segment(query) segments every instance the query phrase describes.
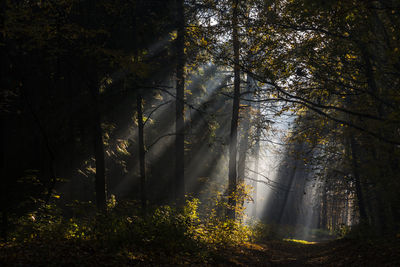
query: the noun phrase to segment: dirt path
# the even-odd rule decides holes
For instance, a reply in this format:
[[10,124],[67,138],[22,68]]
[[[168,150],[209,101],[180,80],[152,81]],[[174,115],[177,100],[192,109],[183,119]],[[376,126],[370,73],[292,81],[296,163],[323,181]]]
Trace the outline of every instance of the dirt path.
[[[225,265],[248,266],[400,266],[400,239],[394,239],[392,240],[368,241],[363,242],[348,240],[338,240],[324,243],[310,244],[307,245],[293,242],[273,241],[261,245],[249,244],[243,248],[239,248],[235,251],[231,251],[231,255]],[[229,256],[226,253],[225,257]]]
[[248,243],[241,246],[215,249],[211,254],[207,253],[204,257],[187,253],[177,254],[166,254],[161,251],[142,251],[135,249],[116,254],[104,248],[94,246],[91,242],[81,242],[67,241],[50,244],[39,242],[33,242],[16,245],[8,244],[0,245],[0,266],[127,266],[178,266],[182,265],[191,266],[380,266],[400,266],[400,238],[395,238],[371,241],[339,240],[314,244],[304,244],[286,241],[270,241],[263,244]]

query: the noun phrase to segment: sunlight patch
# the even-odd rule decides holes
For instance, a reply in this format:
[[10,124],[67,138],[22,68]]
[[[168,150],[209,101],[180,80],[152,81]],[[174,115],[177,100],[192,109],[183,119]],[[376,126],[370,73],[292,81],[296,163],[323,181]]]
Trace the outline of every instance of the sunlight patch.
[[318,242],[310,242],[305,240],[291,239],[283,239],[283,241],[298,243],[303,244],[308,244],[306,245],[311,244],[315,244]]

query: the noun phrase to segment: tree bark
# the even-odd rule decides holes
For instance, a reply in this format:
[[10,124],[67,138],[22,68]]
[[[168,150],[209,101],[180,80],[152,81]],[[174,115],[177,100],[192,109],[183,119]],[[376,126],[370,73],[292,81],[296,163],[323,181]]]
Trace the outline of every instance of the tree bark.
[[327,185],[327,181],[325,181],[324,184],[322,195],[322,208],[321,219],[321,223],[320,228],[323,229],[327,229],[327,214],[328,210],[327,205],[328,205],[327,196],[327,189],[328,189]]
[[[238,182],[244,182],[245,178],[245,173],[247,156],[248,144],[250,125],[250,114],[249,110],[251,102],[250,102],[252,98],[252,94],[251,93],[249,97],[249,101],[245,101],[245,105],[248,105],[245,110],[242,110],[242,121],[241,125],[242,137],[240,141],[239,151],[238,170]],[[247,90],[249,93],[253,89],[251,85],[251,79],[248,75],[247,80]]]
[[354,137],[352,135],[350,138],[350,144],[352,157],[353,173],[355,181],[355,186],[357,199],[357,203],[359,208],[360,217],[360,221],[363,223],[367,223],[368,219],[365,204],[365,200],[362,189],[361,182],[358,170],[359,169],[358,165],[357,154],[357,149]]
[[241,139],[239,149],[238,170],[237,179],[238,177],[238,182],[240,183],[244,182],[245,176],[246,163],[247,155],[246,155],[248,147],[249,127],[248,116],[244,117],[243,128],[243,135]]
[[235,219],[236,198],[234,197],[237,187],[237,138],[238,120],[240,100],[240,74],[239,55],[239,51],[240,47],[238,35],[238,8],[239,0],[235,0],[233,6],[232,31],[232,35],[234,58],[234,89],[233,102],[231,124],[230,136],[229,155],[229,166],[228,203],[229,207],[227,213],[227,217],[230,219]]
[[291,172],[289,176],[287,186],[286,184],[287,190],[284,191],[283,195],[283,202],[279,204],[282,206],[276,208],[279,208],[278,215],[276,219],[277,224],[281,224],[283,220],[285,209],[286,211],[287,202],[288,204],[290,190],[292,189],[296,174],[299,162],[296,162],[296,159],[293,159],[289,161],[291,162],[295,162],[295,165],[289,165],[291,169]]
[[[261,103],[262,102],[258,101],[256,105],[257,119],[255,138],[255,145],[254,152],[255,162],[254,167],[255,171],[254,176],[255,181],[253,184],[254,190],[254,194],[253,192],[254,198],[253,217],[257,217],[257,205],[258,207],[257,198],[257,191],[258,183],[256,182],[258,179],[259,168],[260,148],[260,139],[262,131],[261,123],[262,124],[260,109],[261,111]],[[260,99],[260,95],[258,95],[258,100],[261,100]]]
[[99,211],[106,211],[106,192],[105,169],[105,163],[104,148],[102,131],[101,124],[101,117],[99,107],[99,94],[97,86],[94,90],[94,110],[93,118],[94,124],[93,131],[94,147],[95,165],[96,169],[95,180],[96,205]]
[[145,154],[144,133],[143,110],[143,98],[140,92],[137,96],[137,113],[138,125],[139,155],[140,175],[140,179],[141,201],[142,211],[145,215],[147,208],[147,204],[146,181],[146,177],[145,158]]
[[[5,160],[6,146],[5,140],[6,136],[5,131],[6,128],[5,111],[0,109],[0,191],[1,197],[0,195],[1,204],[0,202],[1,220],[1,236],[5,242],[7,241],[8,235],[8,216],[6,200],[7,181],[5,168],[6,166]],[[1,86],[5,86],[3,78],[6,77],[6,63],[9,60],[6,60],[7,54],[6,49],[4,44],[0,48],[0,56],[3,60],[0,64],[0,73],[2,81]],[[6,6],[6,2],[2,1],[0,4],[0,24],[4,26]],[[5,44],[5,34],[0,34],[0,43]]]
[[0,151],[0,173],[1,197],[1,201],[0,205],[1,209],[1,236],[4,241],[7,241],[8,235],[8,214],[6,201],[5,196],[6,198],[7,183],[5,173],[5,142],[4,144],[5,136],[4,132],[5,130],[5,120],[3,119],[4,115],[3,116],[3,111],[0,110],[0,140],[1,144]]
[[[239,148],[238,171],[238,183],[245,185],[244,184],[246,172],[247,150],[248,150],[250,123],[250,114],[249,110],[251,102],[252,94],[247,98],[251,100],[245,102],[246,106],[246,109],[242,110],[242,121],[241,126],[242,124],[241,131],[242,133]],[[247,75],[247,91],[252,91],[251,81],[250,77]],[[239,199],[240,203],[238,204],[243,207],[244,201],[244,192],[240,192]]]
[[258,127],[256,133],[256,142],[254,152],[255,162],[254,167],[255,171],[254,176],[255,182],[253,184],[254,191],[253,193],[254,197],[253,217],[256,217],[257,215],[257,205],[258,207],[257,196],[258,184],[256,181],[258,181],[259,166],[260,148],[260,140],[261,128],[260,126],[256,126]]
[[184,67],[185,64],[184,45],[185,21],[184,16],[184,0],[176,0],[177,8],[177,28],[176,51],[177,58],[176,73],[176,126],[175,149],[176,160],[175,167],[175,197],[178,207],[182,205],[184,201],[184,131],[184,84],[185,86]]

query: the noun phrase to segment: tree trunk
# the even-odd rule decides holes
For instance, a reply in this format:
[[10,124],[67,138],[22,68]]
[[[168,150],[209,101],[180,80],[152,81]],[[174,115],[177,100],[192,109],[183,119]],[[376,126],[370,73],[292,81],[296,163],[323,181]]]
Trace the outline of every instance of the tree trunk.
[[231,124],[230,138],[229,155],[229,166],[228,205],[227,217],[230,219],[235,219],[236,200],[234,196],[237,188],[237,172],[236,168],[237,162],[237,138],[238,120],[240,100],[240,73],[239,56],[239,52],[238,23],[238,8],[239,0],[235,0],[233,6],[233,14],[232,23],[233,31],[232,35],[234,58],[234,87],[233,104]]
[[95,167],[96,167],[95,182],[96,204],[99,211],[106,211],[106,202],[105,167],[105,162],[103,138],[101,124],[101,117],[99,107],[99,97],[98,88],[96,87],[94,91],[94,110],[93,119],[94,123],[93,132],[94,145]]
[[[260,148],[260,138],[262,131],[261,122],[262,124],[260,110],[261,110],[261,106],[260,101],[258,101],[256,105],[257,115],[257,120],[255,138],[256,138],[255,142],[254,155],[255,159],[254,170],[255,171],[254,176],[254,180],[255,180],[253,184],[254,190],[254,194],[253,192],[254,198],[253,217],[257,217],[257,205],[258,207],[257,198],[257,193],[258,181],[257,183],[258,178],[259,168]],[[260,99],[260,95],[258,95],[258,100],[261,100]]]
[[5,141],[5,136],[4,132],[6,128],[5,125],[5,120],[3,119],[4,115],[1,113],[3,113],[0,109],[0,140],[1,144],[0,151],[0,177],[1,193],[1,204],[0,202],[2,220],[1,221],[1,236],[4,241],[7,241],[8,235],[8,218],[7,203],[5,198],[6,194],[7,187],[6,185],[7,183],[5,173],[5,146],[4,139]]
[[358,169],[359,171],[357,156],[357,150],[355,140],[353,136],[351,136],[350,139],[350,145],[352,157],[353,173],[355,181],[355,185],[357,200],[360,216],[360,221],[363,223],[367,223],[368,221],[366,209],[365,205],[365,201],[363,193],[360,179]]
[[254,169],[255,172],[254,175],[253,192],[254,200],[253,198],[254,203],[253,208],[253,217],[256,217],[257,215],[257,205],[258,207],[257,196],[258,182],[259,164],[260,144],[260,136],[261,132],[258,127],[256,133],[256,141],[254,153],[255,160]]
[[238,170],[237,178],[239,183],[243,183],[245,179],[245,174],[247,154],[248,144],[249,132],[248,134],[250,124],[249,123],[249,118],[247,113],[243,118],[243,134],[240,143],[239,149]]
[[175,150],[176,159],[175,174],[175,200],[177,201],[177,205],[180,206],[184,203],[184,137],[184,84],[185,86],[184,67],[185,64],[184,45],[185,21],[184,16],[184,0],[176,0],[177,8],[177,28],[176,51],[177,58],[176,73],[176,127]]
[[[0,195],[0,209],[2,218],[1,223],[1,236],[5,242],[7,241],[8,233],[8,219],[6,199],[7,181],[6,173],[5,166],[6,168],[5,157],[6,150],[5,135],[6,125],[5,112],[0,109]],[[7,73],[6,68],[6,62],[10,62],[6,59],[7,55],[5,43],[5,35],[1,33],[0,38],[0,43],[4,44],[0,48],[0,56],[3,60],[0,64],[0,68],[1,82],[0,86],[5,87],[4,80],[3,80]],[[2,1],[0,4],[0,24],[4,26],[6,6],[6,1]]]
[[144,133],[143,110],[143,99],[141,94],[139,93],[137,96],[137,107],[138,131],[139,149],[139,153],[140,175],[140,181],[141,199],[142,211],[145,215],[147,208],[147,202],[146,183],[146,179],[145,158],[145,154]]
[[296,161],[296,159],[292,159],[291,162],[295,162],[295,165],[288,165],[292,168],[289,176],[287,186],[286,184],[286,189],[283,194],[283,202],[280,203],[281,206],[276,208],[279,208],[278,213],[276,220],[277,223],[280,224],[282,223],[287,204],[290,196],[289,194],[292,189],[296,174],[299,162]]
[[350,207],[349,202],[349,194],[347,191],[346,193],[344,207],[344,217],[343,222],[344,220],[344,225],[349,225],[349,205]]
[[[242,137],[240,141],[239,153],[238,170],[238,181],[240,182],[244,182],[245,178],[246,163],[248,146],[249,137],[250,123],[250,112],[249,110],[251,106],[251,102],[249,101],[245,101],[246,109],[242,112],[243,114],[241,131],[243,132]],[[252,80],[248,74],[247,79],[247,92],[253,91]],[[247,99],[251,100],[252,98],[252,94],[248,94],[248,95]]]
[[323,229],[327,229],[327,214],[328,210],[327,207],[328,203],[327,198],[327,181],[325,181],[324,184],[322,195],[322,208],[321,219],[321,223],[320,228]]
[[[238,171],[237,178],[238,182],[244,185],[245,178],[246,172],[246,165],[248,145],[249,141],[250,119],[250,111],[249,111],[251,103],[248,101],[246,101],[246,109],[242,110],[242,121],[241,125],[242,125],[241,129],[242,135],[240,142],[239,148]],[[252,90],[251,82],[251,78],[247,75],[247,92]],[[240,206],[243,206],[244,202],[244,192],[240,192],[240,197],[239,195],[240,202]],[[252,93],[246,98],[251,99]]]

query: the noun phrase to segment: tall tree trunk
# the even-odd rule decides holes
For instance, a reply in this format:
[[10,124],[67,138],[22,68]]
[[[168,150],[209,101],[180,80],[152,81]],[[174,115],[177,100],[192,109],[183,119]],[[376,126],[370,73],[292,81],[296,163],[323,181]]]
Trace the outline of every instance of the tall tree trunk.
[[350,145],[352,157],[353,173],[355,181],[355,186],[358,206],[360,215],[360,221],[363,223],[367,223],[368,219],[365,204],[365,200],[362,189],[361,182],[359,174],[359,170],[357,154],[357,149],[355,140],[353,136],[351,136],[350,139]]
[[5,122],[4,118],[3,111],[0,110],[0,145],[1,143],[0,150],[0,174],[1,198],[0,196],[1,201],[0,205],[1,209],[1,236],[3,240],[7,241],[8,235],[8,219],[7,200],[5,199],[7,187],[6,183],[7,184],[5,172],[5,146],[4,139],[5,141],[5,136],[4,132],[6,128],[5,126]]
[[248,147],[249,129],[250,124],[248,120],[249,120],[248,114],[245,114],[243,122],[243,134],[241,140],[240,139],[239,151],[238,168],[237,179],[239,183],[243,183],[245,179],[245,175],[246,163],[247,155],[246,155]]
[[253,198],[254,203],[253,208],[253,217],[256,217],[257,215],[257,209],[258,203],[257,199],[258,181],[259,166],[260,148],[260,136],[261,132],[258,127],[256,133],[256,142],[254,152],[255,161],[254,168],[255,173],[254,174],[254,180],[255,180],[253,184]]
[[320,228],[325,229],[327,229],[327,214],[328,210],[327,205],[328,205],[327,196],[327,189],[328,189],[327,185],[327,181],[324,182],[324,183],[322,195],[322,206],[321,219],[321,223]]
[[8,212],[5,208],[3,209],[2,210],[2,214],[1,212],[2,217],[1,224],[1,236],[4,241],[7,241],[8,239]]
[[[242,124],[241,131],[242,133],[239,148],[238,170],[237,179],[239,183],[244,184],[246,172],[246,165],[248,145],[249,141],[250,119],[250,111],[249,111],[251,103],[250,101],[245,101],[246,109],[242,110],[242,121],[241,126]],[[251,84],[251,79],[249,75],[247,77],[247,92],[251,91],[253,88]],[[243,206],[244,202],[244,192],[240,192],[240,206]],[[252,94],[249,94],[248,99],[252,99]]]
[[[143,107],[144,103],[142,93],[142,89],[136,88],[138,90],[137,97],[137,110],[138,132],[138,148],[139,158],[140,180],[140,194],[142,213],[146,215],[147,209],[147,198],[146,165],[146,160],[145,155],[146,157],[144,134]],[[136,6],[132,23],[133,25],[134,47],[133,46],[134,58],[134,62],[137,64],[139,61],[138,52],[139,54],[139,45],[138,41],[139,41],[137,29],[138,20],[137,22],[139,6]],[[137,4],[140,5],[141,1]]]
[[[237,176],[239,182],[244,182],[245,178],[245,174],[247,154],[249,137],[250,123],[250,112],[251,102],[249,101],[245,101],[246,109],[243,110],[242,114],[242,128],[241,126],[242,137],[240,141],[239,152],[238,168],[238,172]],[[248,74],[247,79],[247,92],[251,92],[253,90],[252,82],[253,82],[250,76]],[[252,99],[253,94],[251,93],[246,97],[246,98],[250,100]]]
[[[375,228],[378,235],[383,235],[383,234],[391,232],[393,228],[393,214],[390,201],[388,201],[385,195],[384,183],[378,181],[378,182],[374,183],[374,190],[373,192],[375,201],[377,206],[376,213],[376,217],[377,225],[373,228]],[[378,166],[378,175],[381,177],[387,177],[387,170],[383,166],[379,164],[380,159],[379,154],[379,145],[377,148],[376,144],[371,144],[371,156],[373,160]],[[390,165],[386,163],[385,165],[389,170]]]
[[145,158],[145,154],[144,133],[143,110],[143,98],[140,92],[137,96],[137,112],[138,126],[139,154],[140,176],[140,181],[141,199],[142,211],[145,215],[147,208],[147,202],[146,183],[146,179]]
[[349,222],[349,206],[350,208],[349,201],[349,194],[347,190],[345,197],[344,215],[344,223],[345,225],[349,225],[348,220]]
[[[49,138],[43,125],[36,112],[35,111],[28,94],[26,88],[21,87],[21,95],[27,106],[32,115],[33,119],[36,124],[41,135],[45,152],[42,154],[47,153],[49,156],[42,160],[42,162],[44,165],[42,169],[45,174],[44,175],[48,176],[48,182],[46,186],[47,191],[46,195],[44,199],[45,204],[48,204],[50,202],[52,194],[56,184],[56,174],[54,166],[55,158],[53,151],[51,148]],[[48,169],[45,171],[43,170]],[[47,167],[46,164],[44,164],[47,163]]]
[[234,88],[233,103],[231,123],[230,139],[229,154],[229,166],[228,205],[227,217],[230,219],[235,219],[236,200],[234,196],[237,188],[237,171],[236,167],[237,163],[237,138],[238,120],[240,100],[240,74],[239,55],[239,51],[240,47],[238,35],[238,8],[239,0],[235,0],[233,6],[232,31],[232,35],[234,58]]
[[[7,241],[8,229],[8,216],[6,200],[7,180],[5,167],[6,167],[5,159],[6,147],[5,139],[6,137],[5,131],[6,129],[5,111],[0,109],[0,191],[1,197],[0,195],[1,229],[1,236],[3,240]],[[0,64],[0,74],[1,80],[0,86],[6,89],[6,84],[5,79],[7,71],[6,70],[7,66],[6,62],[10,62],[6,59],[7,57],[7,53],[5,44],[5,34],[0,34],[0,43],[4,44],[0,48],[0,56],[3,60]],[[2,1],[0,4],[0,25],[4,25],[6,8],[6,1]]]
[[[354,135],[350,132],[348,138],[349,141],[348,144],[350,147],[352,170],[354,178],[355,186],[355,190],[357,201],[358,209],[359,207],[360,222],[364,224],[368,224],[368,217],[366,204],[367,205],[369,201],[365,198],[362,186],[361,178],[359,173],[360,169],[358,157],[359,153],[358,146],[355,139]],[[370,76],[368,76],[372,74],[371,65],[369,59],[363,46],[360,47],[362,52],[365,62],[367,70],[366,69],[366,74],[368,81],[369,86],[373,92],[376,90],[375,80]],[[352,103],[351,98],[347,97],[346,100],[346,105],[351,107]]]
[[[377,210],[377,214],[375,220],[378,224],[375,228],[378,230],[378,234],[380,235],[392,228],[393,214],[390,201],[386,201],[385,196],[385,182],[377,180],[374,186],[375,199],[378,207]],[[374,68],[376,68],[373,63],[373,58],[369,53],[366,45],[359,44],[365,66],[365,73],[369,90],[373,94],[381,98],[382,96],[382,88],[379,87],[379,84],[375,77]],[[380,177],[387,177],[386,173],[387,169],[390,169],[390,165],[386,164],[380,167],[378,158],[379,146],[377,148],[376,142],[371,145],[371,150],[372,156],[377,165]],[[375,10],[373,12],[377,23],[379,27],[374,27],[374,31],[379,35],[383,32],[384,37],[387,37],[385,30]],[[379,117],[385,118],[387,114],[384,109],[382,102],[378,101],[375,106],[375,110]],[[379,131],[381,136],[385,136],[385,132],[380,127]],[[381,51],[378,55],[385,55]],[[386,57],[380,59],[385,61]]]
[[331,230],[336,231],[338,227],[338,212],[337,197],[336,195],[332,195],[332,201],[331,218]]
[[[255,171],[254,176],[254,181],[253,186],[254,194],[253,192],[254,198],[253,217],[257,217],[257,205],[258,207],[257,198],[257,193],[259,170],[260,147],[260,138],[262,131],[262,129],[261,124],[262,124],[260,111],[261,109],[261,104],[258,100],[256,106],[257,114],[257,118],[255,138],[255,142],[254,155],[255,159],[254,170]],[[258,93],[258,99],[259,101],[260,100],[260,96]]]
[[106,192],[105,169],[105,164],[104,147],[102,130],[101,125],[101,117],[99,107],[99,94],[98,89],[99,88],[95,87],[94,92],[94,97],[93,95],[94,101],[93,120],[94,124],[93,130],[94,152],[96,172],[95,177],[95,185],[96,201],[96,205],[99,211],[106,211]]
[[184,201],[184,128],[184,84],[185,86],[184,67],[185,63],[184,46],[185,21],[184,16],[184,0],[176,0],[177,8],[177,28],[176,51],[177,58],[176,73],[176,127],[175,150],[176,159],[175,174],[175,196],[178,206],[182,205]]

